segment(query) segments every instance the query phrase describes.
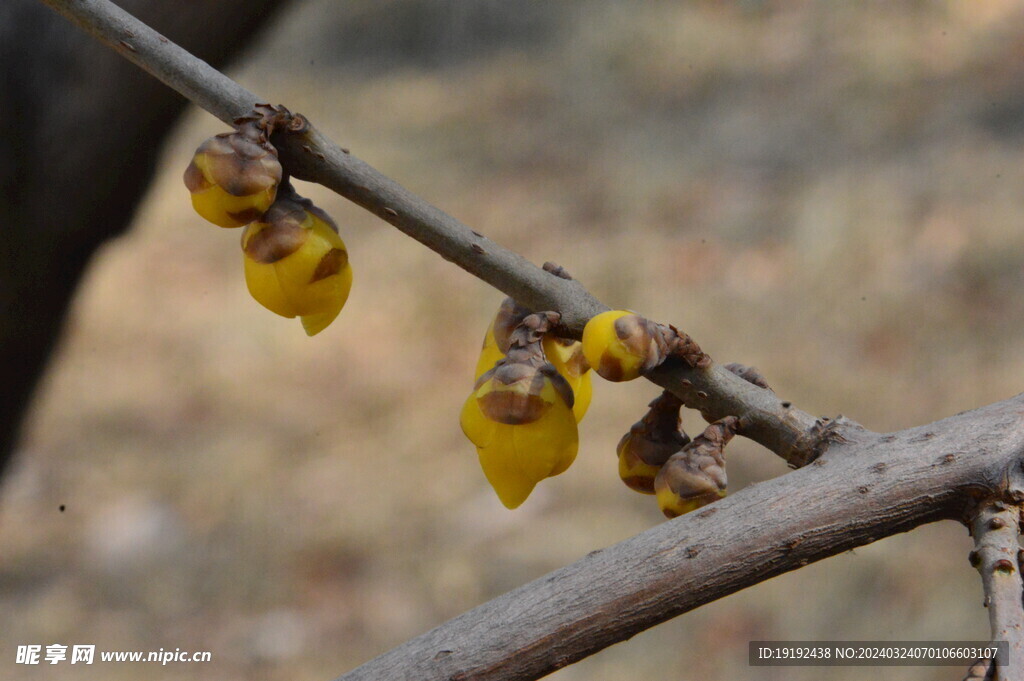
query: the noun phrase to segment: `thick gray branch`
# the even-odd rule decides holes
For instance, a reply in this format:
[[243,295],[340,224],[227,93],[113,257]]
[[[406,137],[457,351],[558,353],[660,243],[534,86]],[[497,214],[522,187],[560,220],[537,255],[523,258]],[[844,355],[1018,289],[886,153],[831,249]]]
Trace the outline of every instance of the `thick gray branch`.
[[994,678],[998,681],[1024,681],[1024,585],[1021,578],[1019,534],[1020,507],[997,501],[987,501],[978,507],[970,523],[970,528],[975,540],[975,548],[971,555],[971,562],[979,570],[985,594],[985,604],[988,609],[993,641],[1007,641],[1009,645],[1009,665],[996,667]]
[[841,429],[846,438],[809,466],[767,482],[756,484],[700,511],[677,518],[599,552],[482,605],[340,677],[339,681],[447,681],[453,679],[500,681],[535,679],[689,610],[803,565],[939,519],[960,518],[972,496],[990,494],[1001,487],[1008,469],[1016,464],[1024,447],[1024,395],[929,425],[883,436],[847,426]]
[[[534,310],[557,310],[562,316],[561,326],[568,335],[579,337],[587,320],[608,308],[576,281],[557,277],[473,230],[352,155],[311,126],[302,134],[276,134],[274,140],[286,169],[297,178],[322,184],[360,205],[479,278]],[[251,111],[258,97],[105,0],[41,0],[172,88],[227,123]],[[680,395],[686,405],[697,408],[711,421],[730,415],[742,416],[747,427],[740,433],[757,441],[798,467],[819,453],[824,442],[812,429],[816,419],[794,407],[787,407],[773,392],[752,386],[716,365],[701,371],[678,363],[660,370],[652,380]]]

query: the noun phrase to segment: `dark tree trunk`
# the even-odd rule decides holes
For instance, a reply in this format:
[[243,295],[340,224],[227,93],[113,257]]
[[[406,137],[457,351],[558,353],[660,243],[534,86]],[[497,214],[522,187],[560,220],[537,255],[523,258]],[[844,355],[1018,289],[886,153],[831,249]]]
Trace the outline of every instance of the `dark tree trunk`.
[[[0,133],[0,387],[0,475],[4,471],[18,440],[19,426],[59,336],[69,302],[94,250],[105,240],[124,232],[151,179],[160,145],[188,102],[74,27],[35,0],[4,0],[0,5],[0,110],[5,125]],[[220,68],[252,41],[255,33],[290,0],[225,0],[197,2],[166,2],[162,0],[125,0],[119,3],[179,44]]]

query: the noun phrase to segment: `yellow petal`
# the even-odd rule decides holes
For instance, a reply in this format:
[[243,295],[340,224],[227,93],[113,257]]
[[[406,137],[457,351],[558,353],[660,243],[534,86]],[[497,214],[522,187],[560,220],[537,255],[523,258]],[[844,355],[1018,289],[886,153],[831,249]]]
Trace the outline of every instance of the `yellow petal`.
[[276,191],[276,186],[251,196],[233,196],[217,185],[213,185],[208,188],[191,194],[192,205],[198,214],[209,222],[224,228],[236,228],[251,223],[266,211],[273,202]]
[[327,327],[337,317],[341,310],[341,304],[337,308],[328,312],[310,315],[304,315],[300,317],[302,325],[308,336],[314,336]]
[[575,402],[573,410],[577,423],[581,421],[588,410],[592,397],[592,383],[588,365],[583,354],[582,343],[576,342],[568,345],[549,335],[544,337],[543,344],[546,358],[567,381],[572,389],[575,397]]
[[592,384],[591,373],[588,371],[581,376],[575,379],[567,378],[574,393],[575,401],[572,410],[577,423],[581,422],[587,411],[592,401]]
[[574,417],[568,408],[564,404],[546,412],[544,417],[531,423],[519,425],[498,424],[493,437],[488,446],[478,448],[480,463],[488,480],[505,506],[512,509],[522,504],[540,480],[563,473],[574,461],[578,447],[578,434]]
[[247,257],[243,257],[246,284],[251,296],[264,307],[281,316],[291,318],[299,314],[280,285],[276,269],[273,264],[258,263]]
[[460,425],[467,438],[478,447],[485,447],[491,443],[499,425],[485,416],[479,405],[476,391],[467,398],[460,415]]
[[494,367],[495,364],[504,357],[495,340],[492,324],[488,328],[477,364],[474,371],[474,380],[478,379],[485,373]]

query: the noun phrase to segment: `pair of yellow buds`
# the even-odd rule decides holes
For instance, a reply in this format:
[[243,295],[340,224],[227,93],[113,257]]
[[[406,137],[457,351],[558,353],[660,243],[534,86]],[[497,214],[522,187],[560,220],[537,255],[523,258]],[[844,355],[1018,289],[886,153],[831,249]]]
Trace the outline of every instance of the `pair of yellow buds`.
[[338,316],[351,290],[352,276],[347,250],[332,219],[308,200],[298,196],[287,181],[282,182],[283,173],[276,150],[267,138],[271,127],[265,118],[239,120],[236,132],[220,134],[205,141],[197,150],[184,175],[194,208],[206,220],[225,228],[245,227],[242,237],[244,272],[248,290],[254,299],[272,312],[288,318],[300,317],[304,329],[310,337],[323,330]]
[[590,404],[592,392],[589,370],[580,343],[559,338],[550,331],[560,318],[556,312],[534,313],[507,298],[486,333],[476,372],[476,383],[461,412],[460,423],[465,435],[475,444],[483,471],[503,504],[512,510],[522,504],[540,480],[563,473],[574,462],[578,449],[578,425]]
[[667,517],[672,518],[692,511],[725,496],[727,488],[724,453],[724,447],[736,433],[739,421],[735,416],[730,416],[710,424],[702,434],[691,440],[680,427],[679,411],[682,405],[681,399],[666,390],[662,395],[651,402],[647,414],[626,433],[617,445],[620,479],[633,490],[647,494],[655,494],[660,508]]

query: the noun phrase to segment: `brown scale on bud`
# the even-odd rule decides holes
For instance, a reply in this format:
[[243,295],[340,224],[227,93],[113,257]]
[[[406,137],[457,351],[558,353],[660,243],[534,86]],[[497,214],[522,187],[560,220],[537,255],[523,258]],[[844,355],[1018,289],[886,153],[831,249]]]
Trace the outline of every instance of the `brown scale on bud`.
[[510,297],[506,297],[501,304],[493,324],[494,339],[501,353],[507,353],[510,347],[512,333],[532,311],[528,308],[518,303]]
[[724,365],[724,368],[741,378],[759,387],[769,390],[772,390],[763,375],[754,367],[748,366],[735,362]]
[[340,273],[349,263],[347,251],[339,248],[331,248],[321,259],[309,280],[309,283],[314,283],[335,275]]
[[725,466],[724,448],[737,432],[741,420],[735,416],[728,416],[709,425],[702,434],[669,459],[662,467],[655,480],[655,490],[660,508],[667,517],[672,518],[684,514],[713,502],[725,496],[727,485]]
[[306,241],[311,232],[303,226],[307,219],[305,208],[300,202],[290,198],[286,199],[282,197],[269,208],[264,215],[262,221],[267,227],[249,238],[243,240],[243,250],[248,257],[258,263],[268,264],[276,262],[297,251]]
[[248,125],[257,129],[267,140],[275,131],[280,130],[290,133],[305,133],[309,127],[308,120],[300,114],[292,112],[282,105],[272,105],[268,103],[259,103],[254,105],[252,114],[234,119],[233,123],[237,128]]
[[[506,297],[501,304],[492,327],[495,341],[502,354],[508,351],[512,332],[527,316],[533,313],[531,309],[519,303],[510,297]],[[573,279],[563,267],[547,261],[542,269],[563,279]],[[559,339],[566,347],[574,342],[570,339]]]
[[478,399],[480,407],[486,417],[496,422],[517,425],[537,421],[551,405],[550,397],[542,394],[547,385],[551,385],[556,393],[571,410],[574,403],[573,391],[569,384],[546,359],[542,346],[544,335],[561,319],[557,311],[528,314],[511,332],[506,356],[491,369],[478,378],[474,390],[490,382],[494,388]]
[[680,427],[680,409],[683,402],[671,392],[666,391],[650,402],[648,411],[641,420],[634,424],[617,445],[620,477],[627,486],[636,491],[647,494],[654,494],[654,481],[660,469],[671,456],[678,452],[690,442],[690,438]]
[[670,324],[668,328],[671,333],[668,340],[671,355],[679,357],[691,367],[698,369],[705,369],[711,365],[712,360],[688,334],[680,331]]

